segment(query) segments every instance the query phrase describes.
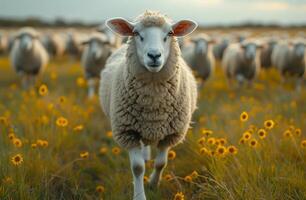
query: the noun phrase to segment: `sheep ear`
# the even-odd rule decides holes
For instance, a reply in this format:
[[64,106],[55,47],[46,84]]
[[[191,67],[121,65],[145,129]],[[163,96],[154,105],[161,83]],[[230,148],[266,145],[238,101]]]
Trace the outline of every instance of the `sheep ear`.
[[178,37],[182,37],[187,35],[193,32],[197,27],[197,23],[191,20],[182,20],[172,25],[173,35]]
[[106,21],[106,26],[108,27],[114,32],[122,36],[132,36],[133,34],[134,25],[126,20],[122,18],[114,18]]

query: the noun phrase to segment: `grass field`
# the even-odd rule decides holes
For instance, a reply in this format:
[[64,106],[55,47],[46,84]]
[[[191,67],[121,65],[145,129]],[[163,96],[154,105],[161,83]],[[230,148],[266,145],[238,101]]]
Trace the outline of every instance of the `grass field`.
[[[301,200],[306,198],[306,91],[304,87],[300,93],[295,92],[292,85],[281,86],[279,74],[274,70],[263,71],[252,88],[233,89],[229,87],[219,65],[216,74],[199,92],[198,109],[194,115],[193,129],[189,131],[185,142],[174,148],[164,174],[164,178],[158,192],[146,187],[148,200],[163,200],[180,199],[179,191],[185,196],[185,200],[216,199],[246,200],[253,199],[279,200],[284,199]],[[54,60],[49,64],[48,68],[33,90],[22,91],[18,78],[13,71],[7,58],[3,56],[0,60],[0,199],[57,199],[95,199],[118,200],[132,199],[133,185],[127,152],[117,146],[112,140],[109,122],[104,116],[99,105],[98,98],[91,100],[86,99],[87,90],[80,63],[69,59]],[[152,163],[147,163],[146,176],[152,171]]]

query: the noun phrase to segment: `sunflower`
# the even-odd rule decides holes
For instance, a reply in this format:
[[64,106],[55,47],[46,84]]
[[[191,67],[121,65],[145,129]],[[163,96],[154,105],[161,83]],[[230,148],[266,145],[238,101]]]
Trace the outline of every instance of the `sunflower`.
[[222,138],[218,139],[218,140],[221,145],[225,145],[227,142],[228,141],[224,138]]
[[38,91],[41,96],[46,96],[48,93],[48,87],[44,84],[43,84],[39,87],[39,91]]
[[189,182],[193,181],[192,180],[192,177],[189,175],[188,175],[184,177],[184,181]]
[[168,181],[169,181],[173,178],[171,174],[166,174],[164,177],[165,180]]
[[302,148],[306,148],[306,139],[305,139],[301,141],[301,146]]
[[295,135],[300,136],[302,133],[301,129],[299,128],[298,128],[294,130]]
[[32,150],[33,149],[37,148],[37,144],[36,143],[32,143],[31,146]]
[[200,149],[200,154],[203,155],[209,155],[209,150],[207,148],[203,147]]
[[208,138],[207,141],[208,144],[213,145],[216,143],[216,139],[212,137],[210,138]]
[[264,123],[264,127],[269,130],[273,128],[275,126],[275,122],[272,120],[266,120]]
[[221,145],[217,147],[216,151],[217,155],[222,156],[226,155],[227,151],[227,150],[223,145],[222,147]]
[[89,157],[89,152],[85,151],[87,152],[84,152],[80,153],[80,157],[85,159]]
[[264,139],[266,137],[267,133],[265,129],[259,129],[257,133],[258,133],[260,139]]
[[176,193],[173,200],[184,200],[185,198],[184,199],[184,194],[181,192],[177,192],[179,193]]
[[256,148],[258,144],[258,141],[257,140],[253,138],[253,139],[250,140],[249,145],[252,147]]
[[119,147],[113,147],[112,149],[112,153],[116,155],[120,154],[121,150]]
[[105,189],[102,185],[98,185],[96,188],[96,190],[98,193],[102,193],[106,190]]
[[63,104],[67,101],[66,97],[62,96],[59,98],[59,103]]
[[68,124],[68,120],[67,119],[63,117],[59,117],[58,119],[57,117],[56,124],[57,126],[62,127],[66,127]]
[[176,156],[176,152],[172,150],[171,149],[168,153],[168,159],[170,160],[174,160]]
[[196,179],[199,175],[197,171],[193,171],[191,174],[191,177],[195,179],[195,177]]
[[205,129],[201,129],[201,133],[207,137],[211,135],[212,133],[213,135],[213,131],[211,130]]
[[22,145],[22,143],[20,139],[16,138],[13,139],[13,145],[14,143],[15,147],[21,147]]
[[232,145],[228,147],[227,150],[230,154],[237,154],[238,153],[238,149],[234,146]]
[[21,154],[17,154],[11,158],[11,160],[12,164],[16,166],[20,165],[23,161],[23,158]]
[[251,133],[249,131],[245,131],[247,132],[244,132],[243,137],[243,139],[247,141],[248,140],[252,137]]
[[14,133],[10,133],[9,132],[8,137],[10,140],[14,140],[15,138],[15,134]]
[[288,129],[284,131],[283,136],[287,138],[289,138],[293,136],[292,132]]
[[148,183],[149,182],[149,178],[146,176],[144,176],[143,179],[144,183]]
[[240,116],[240,121],[242,122],[246,122],[247,121],[249,117],[247,113],[247,111],[246,113],[245,111],[241,113]]
[[205,137],[201,137],[198,141],[198,145],[199,144],[203,146],[205,144],[206,138]]

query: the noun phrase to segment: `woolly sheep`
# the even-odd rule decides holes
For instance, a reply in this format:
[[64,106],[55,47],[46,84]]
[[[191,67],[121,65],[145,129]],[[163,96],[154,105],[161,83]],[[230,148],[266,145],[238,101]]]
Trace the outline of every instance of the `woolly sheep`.
[[122,147],[127,149],[129,153],[134,182],[134,200],[145,200],[143,180],[145,168],[145,160],[150,159],[148,145],[155,145],[158,149],[153,171],[150,177],[150,186],[157,186],[167,161],[167,156],[169,148],[183,141],[190,124],[192,114],[196,108],[197,88],[195,80],[190,69],[181,57],[179,48],[176,36],[181,37],[190,33],[197,27],[196,23],[189,20],[183,20],[173,24],[167,17],[157,12],[147,11],[136,19],[133,23],[121,18],[110,19],[107,24],[112,30],[123,36],[130,36],[129,41],[112,54],[108,60],[105,69],[101,71],[100,92],[100,99],[103,110],[110,120],[114,138],[117,143]]
[[273,49],[277,43],[276,39],[274,38],[267,38],[269,39],[265,39],[265,41],[260,53],[260,59],[261,67],[264,68],[270,68],[272,66],[271,57]]
[[222,60],[222,65],[230,84],[234,77],[238,82],[240,86],[247,80],[250,86],[253,80],[259,72],[260,68],[260,64],[259,53],[258,49],[261,46],[257,42],[250,40],[240,43],[236,43],[232,44],[225,50],[223,59]]
[[13,67],[19,76],[20,75],[22,78],[23,87],[28,88],[29,84],[33,84],[36,76],[43,71],[46,66],[48,62],[48,55],[45,49],[39,40],[39,34],[33,28],[27,27],[21,29],[16,35],[10,55],[11,62]]
[[211,45],[214,41],[207,35],[205,34],[201,34],[194,37],[191,39],[191,43],[185,45],[182,49],[182,55],[184,59],[188,64],[204,81],[208,79],[213,73],[215,68],[215,60],[213,54],[212,55]]
[[77,33],[73,31],[71,31],[67,33],[66,42],[66,53],[72,56],[77,58],[81,56],[83,50],[83,46],[81,44],[84,39],[83,35]]
[[93,33],[89,38],[81,43],[86,46],[85,47],[82,56],[81,61],[84,68],[85,74],[85,76],[88,81],[88,87],[89,85],[88,94],[89,98],[93,97],[95,93],[95,90],[96,80],[100,78],[100,73],[101,71],[104,67],[107,59],[111,54],[113,50],[109,43],[108,39],[104,34],[100,33]]
[[216,43],[213,47],[213,51],[214,57],[218,60],[222,60],[223,55],[225,50],[228,46],[230,43],[230,39],[225,37],[226,38],[222,38],[220,41],[216,42]]
[[42,39],[42,43],[48,52],[50,56],[54,57],[58,57],[63,56],[64,52],[66,47],[65,48],[65,43],[64,39],[61,35],[54,33],[47,33],[49,34],[45,34]]
[[297,41],[289,42],[283,42],[276,45],[272,53],[272,64],[278,69],[281,74],[283,78],[284,81],[286,77],[287,76],[294,76],[297,78],[296,87],[297,90],[300,90],[302,81],[303,81],[303,77],[305,76],[306,65],[305,52],[305,40],[295,40]]

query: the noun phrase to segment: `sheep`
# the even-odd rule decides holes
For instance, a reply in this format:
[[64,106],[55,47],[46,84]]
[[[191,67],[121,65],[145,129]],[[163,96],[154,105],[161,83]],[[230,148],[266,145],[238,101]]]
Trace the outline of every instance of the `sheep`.
[[191,68],[195,71],[196,71],[197,75],[205,81],[213,74],[215,67],[215,60],[213,54],[212,55],[211,45],[214,41],[207,35],[205,34],[201,34],[194,37],[191,39],[191,43],[185,45],[182,49],[182,55],[185,60]]
[[247,80],[250,87],[254,79],[260,71],[260,64],[259,53],[258,49],[262,47],[257,41],[248,40],[241,43],[233,43],[225,50],[224,55],[222,61],[222,66],[231,85],[232,78],[236,78],[240,86]]
[[8,50],[8,41],[7,37],[3,34],[0,33],[0,55],[3,54],[5,54]]
[[66,41],[66,45],[65,43],[66,49],[65,48],[66,53],[67,53],[73,57],[78,58],[81,56],[83,50],[83,46],[81,44],[82,42],[85,38],[81,35],[73,31],[69,31],[67,34]]
[[223,55],[225,50],[228,46],[230,43],[230,39],[226,37],[224,38],[222,38],[221,41],[216,42],[216,43],[213,47],[213,52],[215,59],[220,60],[222,60]]
[[195,22],[188,20],[183,20],[173,24],[170,19],[164,15],[153,11],[147,11],[135,19],[134,23],[121,18],[109,19],[106,23],[109,28],[122,36],[129,36],[129,40],[111,55],[106,64],[105,69],[101,71],[101,76],[99,93],[102,109],[107,117],[110,119],[114,140],[122,147],[128,150],[131,163],[131,167],[134,181],[134,200],[145,200],[143,180],[145,168],[145,160],[149,159],[149,145],[153,145],[157,147],[157,155],[155,160],[154,169],[150,177],[149,183],[152,187],[158,186],[162,172],[166,165],[169,148],[183,141],[190,124],[192,114],[196,108],[197,90],[195,79],[190,69],[180,55],[180,49],[176,37],[182,37],[192,32],[197,26]]
[[306,68],[305,49],[305,40],[295,40],[297,41],[286,42],[288,41],[282,42],[276,45],[272,53],[272,63],[279,71],[282,76],[283,80],[284,82],[288,76],[292,76],[297,78],[296,85],[296,89],[298,92],[301,88],[301,84],[305,75]]
[[101,70],[104,68],[107,58],[112,54],[113,48],[111,47],[107,37],[104,34],[100,33],[93,33],[88,39],[82,42],[83,45],[85,45],[81,60],[84,68],[85,74],[85,76],[88,81],[88,87],[89,85],[88,93],[88,97],[91,98],[94,96],[95,92],[96,79],[99,79]]
[[13,69],[14,68],[18,75],[20,75],[22,79],[22,83],[24,88],[28,88],[29,84],[34,84],[35,77],[42,72],[45,68],[48,62],[49,57],[45,49],[39,40],[39,34],[34,29],[29,27],[25,27],[20,30],[17,34],[13,43],[12,49],[10,53],[10,58]]
[[264,44],[261,50],[260,55],[260,59],[261,67],[264,68],[271,68],[272,64],[271,59],[271,57],[273,49],[277,43],[276,39],[274,38],[270,38],[266,39]]
[[48,52],[50,56],[54,57],[58,57],[63,56],[64,52],[66,47],[65,48],[65,43],[64,39],[61,35],[54,33],[47,33],[49,34],[45,34],[42,39],[42,43]]

